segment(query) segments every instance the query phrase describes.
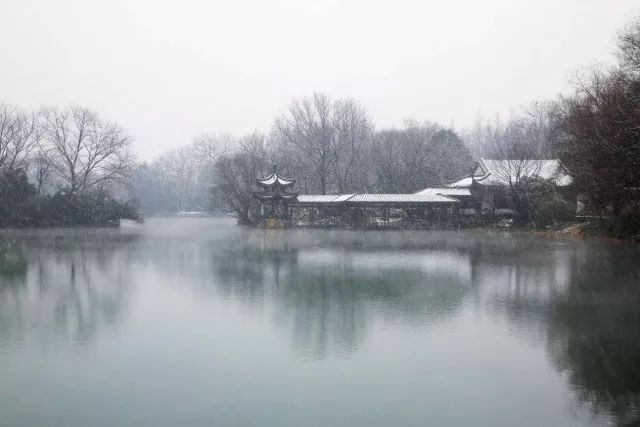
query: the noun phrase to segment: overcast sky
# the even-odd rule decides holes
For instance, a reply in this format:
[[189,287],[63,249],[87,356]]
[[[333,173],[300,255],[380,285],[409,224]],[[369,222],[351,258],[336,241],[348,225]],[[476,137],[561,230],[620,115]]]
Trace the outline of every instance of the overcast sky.
[[369,1],[362,0],[298,1],[272,0],[185,0],[170,2],[154,0],[0,0],[0,100],[32,108],[42,105],[85,104],[98,110],[104,117],[121,123],[133,133],[140,158],[149,159],[169,148],[188,144],[193,136],[206,132],[227,131],[237,135],[257,129],[269,131],[274,117],[286,109],[292,98],[323,92],[333,97],[352,97],[366,105],[378,127],[400,125],[405,117],[434,120],[457,127],[472,125],[479,116],[505,115],[532,100],[550,98],[568,89],[568,80],[578,66],[612,62],[616,31],[640,11],[640,0],[487,0],[447,1],[405,0]]

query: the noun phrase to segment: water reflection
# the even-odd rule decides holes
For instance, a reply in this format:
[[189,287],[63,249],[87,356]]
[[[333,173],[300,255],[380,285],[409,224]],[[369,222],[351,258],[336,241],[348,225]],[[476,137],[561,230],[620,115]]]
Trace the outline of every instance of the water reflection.
[[513,332],[533,345],[545,345],[553,362],[561,372],[567,372],[576,396],[581,402],[591,404],[600,413],[612,416],[618,425],[638,425],[640,417],[640,251],[634,247],[598,243],[554,242],[523,236],[450,236],[445,240],[424,236],[418,243],[401,236],[388,232],[384,246],[376,238],[345,239],[348,245],[334,246],[337,240],[325,237],[305,243],[286,235],[259,236],[258,241],[244,240],[239,249],[228,249],[216,255],[215,262],[223,293],[251,299],[264,294],[264,287],[271,287],[279,323],[292,329],[293,347],[321,358],[332,352],[340,354],[356,350],[366,335],[368,325],[380,314],[385,320],[398,319],[409,325],[429,326],[429,322],[443,322],[460,310],[467,298],[477,311],[486,309],[510,321]]
[[618,425],[640,425],[640,305],[640,249],[636,246],[595,242],[556,242],[552,244],[524,239],[507,251],[497,249],[491,243],[480,245],[474,249],[475,278],[479,304],[485,303],[496,315],[506,317],[513,326],[515,334],[537,345],[545,345],[552,362],[560,372],[567,374],[576,398],[581,402],[590,405],[597,413],[609,416]]
[[441,321],[459,309],[469,284],[463,269],[469,265],[463,257],[430,253],[417,254],[407,250],[395,252],[388,249],[333,249],[320,246],[318,241],[294,245],[281,236],[263,237],[258,245],[242,244],[215,254],[213,264],[218,278],[215,282],[223,295],[236,297],[252,303],[266,299],[274,306],[275,323],[290,330],[293,349],[305,356],[320,358],[335,354],[343,356],[357,349],[367,333],[367,325],[381,318],[386,322],[403,322],[408,325],[425,326],[430,322]]
[[110,233],[106,231],[74,233],[69,231],[40,232],[29,233],[17,232],[0,235],[0,344],[22,346],[29,340],[58,343],[68,340],[75,344],[86,344],[98,331],[101,325],[112,325],[117,323],[122,316],[131,284],[125,259],[126,248],[135,240],[135,236]]
[[593,404],[596,410],[613,415],[619,425],[640,425],[640,266],[637,247],[621,245],[585,245],[576,249],[570,261],[570,273],[567,291],[552,301],[553,313],[549,327],[550,352],[559,368],[569,373],[570,379],[580,399]]
[[[0,233],[0,349],[11,352],[48,343],[72,346],[98,341],[107,329],[117,331],[140,309],[151,318],[127,330],[131,342],[156,358],[172,349],[196,344],[171,335],[171,321],[181,321],[175,328],[196,331],[218,327],[202,319],[214,312],[233,320],[215,319],[231,329],[228,334],[248,333],[273,353],[281,348],[281,341],[264,338],[264,330],[233,329],[234,322],[266,325],[286,342],[285,348],[298,363],[330,367],[335,359],[350,363],[356,358],[367,378],[391,378],[384,373],[397,367],[378,364],[370,346],[388,340],[385,330],[433,342],[391,340],[397,360],[411,360],[415,372],[431,372],[415,387],[424,387],[436,373],[405,354],[410,348],[444,365],[446,381],[461,389],[472,387],[479,366],[493,371],[482,373],[492,380],[481,386],[494,393],[503,374],[503,366],[477,365],[480,355],[451,351],[460,364],[449,366],[435,356],[451,347],[482,351],[494,341],[475,343],[473,333],[490,330],[490,339],[516,338],[518,355],[487,353],[503,362],[520,357],[527,363],[541,350],[547,358],[543,367],[522,366],[526,381],[549,372],[565,381],[566,393],[597,414],[593,424],[639,425],[640,417],[640,248],[591,242],[559,242],[522,235],[479,232],[376,232],[291,230],[273,232],[235,228],[226,222],[165,220],[130,230],[70,230]],[[255,357],[234,353],[234,348],[207,341],[196,348],[211,358],[227,352],[229,368],[243,373],[247,365],[234,365],[231,360]],[[164,316],[172,307],[184,316]],[[141,287],[145,292],[141,298],[132,298]],[[305,385],[307,378],[298,371],[298,379]],[[134,351],[125,343],[118,351]],[[410,401],[416,395],[407,395],[400,401]],[[158,341],[144,341],[158,333]],[[281,362],[289,369],[294,361]],[[366,371],[369,362],[377,371]],[[266,383],[263,390],[278,386]],[[175,296],[191,297],[179,302]],[[132,372],[141,367],[132,362]]]

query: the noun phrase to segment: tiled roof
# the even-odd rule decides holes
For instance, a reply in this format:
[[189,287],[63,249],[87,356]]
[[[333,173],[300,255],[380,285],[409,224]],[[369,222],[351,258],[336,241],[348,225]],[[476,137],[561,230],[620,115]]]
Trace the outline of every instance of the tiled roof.
[[277,182],[281,185],[285,186],[294,183],[295,181],[281,177],[276,171],[266,178],[257,180],[259,183],[265,185],[271,185]]
[[537,177],[545,179],[554,179],[557,186],[567,186],[572,183],[572,179],[564,170],[559,160],[500,160],[480,159],[480,165],[485,174],[482,176],[473,177],[475,181],[483,185],[509,185],[510,181],[522,179],[524,177]]
[[367,203],[458,203],[459,201],[455,199],[437,194],[357,194],[348,200],[353,203],[369,202]]
[[299,195],[296,200],[300,203],[324,203],[328,204],[335,203],[401,203],[458,203],[459,201],[453,198],[433,193],[427,194],[357,194],[335,195]]
[[298,195],[297,201],[301,203],[330,203],[335,202],[340,195]]
[[346,194],[344,195],[340,195],[333,201],[336,202],[344,202],[352,198],[356,194]]
[[451,188],[467,188],[471,186],[473,181],[472,177],[467,177],[460,180],[446,185],[446,187]]
[[427,188],[423,190],[416,193],[417,194],[434,194],[447,196],[460,197],[467,197],[471,196],[471,192],[470,192],[469,188]]

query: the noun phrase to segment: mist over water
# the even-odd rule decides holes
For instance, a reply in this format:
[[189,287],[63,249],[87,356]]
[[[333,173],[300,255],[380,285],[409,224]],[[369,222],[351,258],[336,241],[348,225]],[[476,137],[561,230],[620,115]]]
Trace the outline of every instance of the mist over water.
[[515,233],[407,231],[291,230],[271,231],[239,228],[229,219],[193,218],[162,218],[114,229],[0,230],[0,425],[21,426],[380,425],[473,425],[568,426],[629,424],[640,419],[640,320],[637,308],[640,301],[640,249],[631,246],[590,241],[552,241]]

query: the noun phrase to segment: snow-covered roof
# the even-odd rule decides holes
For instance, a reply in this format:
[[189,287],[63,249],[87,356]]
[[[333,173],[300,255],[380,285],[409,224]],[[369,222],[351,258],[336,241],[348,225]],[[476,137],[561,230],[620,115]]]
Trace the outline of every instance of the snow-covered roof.
[[471,186],[473,181],[473,177],[467,177],[452,183],[446,185],[446,187],[453,188],[467,188]]
[[295,180],[285,178],[279,175],[277,169],[277,165],[273,165],[272,173],[265,178],[256,180],[258,183],[265,186],[270,186],[276,183],[282,186],[287,186],[293,184]]
[[343,202],[348,200],[352,198],[356,194],[347,194],[343,195],[339,195],[334,201],[335,202]]
[[474,174],[473,180],[478,183],[484,185],[503,186],[526,177],[538,177],[544,179],[554,179],[557,186],[567,186],[572,183],[572,179],[564,170],[559,160],[555,159],[551,160],[502,160],[480,159],[477,170]]
[[356,194],[334,195],[299,195],[296,200],[300,203],[317,203],[321,204],[342,203],[433,203],[458,203],[459,201],[453,198],[433,193],[427,194]]
[[276,173],[274,173],[269,176],[268,177],[263,179],[259,179],[258,182],[264,185],[272,185],[277,182],[279,184],[284,186],[289,185],[294,183],[294,180],[287,179],[280,176]]
[[425,203],[459,203],[456,199],[437,194],[357,194],[348,200],[351,203]]
[[296,199],[297,195],[297,193],[280,193],[264,194],[256,193],[255,196],[256,197],[261,200],[265,201],[272,200],[276,200],[280,199],[285,200],[289,200]]
[[300,203],[333,203],[338,202],[338,199],[341,199],[340,201],[345,201],[340,198],[353,195],[298,195],[297,200]]
[[467,197],[471,196],[471,192],[469,188],[427,188],[414,194],[435,194],[447,196],[460,197]]

